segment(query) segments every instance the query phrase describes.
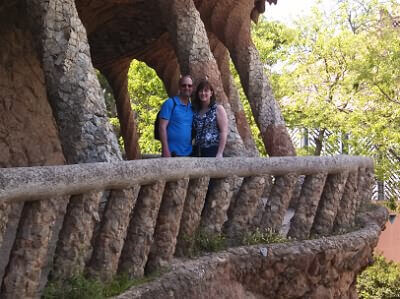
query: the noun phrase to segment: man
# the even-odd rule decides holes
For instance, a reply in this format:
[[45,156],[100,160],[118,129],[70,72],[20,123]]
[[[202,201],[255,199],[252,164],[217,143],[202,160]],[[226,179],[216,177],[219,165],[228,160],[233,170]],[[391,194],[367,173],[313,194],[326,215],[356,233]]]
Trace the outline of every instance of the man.
[[179,95],[168,99],[164,103],[161,108],[160,114],[159,131],[160,139],[162,146],[162,157],[169,157],[190,156],[192,152],[192,143],[191,145],[192,138],[191,133],[193,113],[190,101],[190,97],[192,93],[193,83],[190,75],[185,75],[179,81]]

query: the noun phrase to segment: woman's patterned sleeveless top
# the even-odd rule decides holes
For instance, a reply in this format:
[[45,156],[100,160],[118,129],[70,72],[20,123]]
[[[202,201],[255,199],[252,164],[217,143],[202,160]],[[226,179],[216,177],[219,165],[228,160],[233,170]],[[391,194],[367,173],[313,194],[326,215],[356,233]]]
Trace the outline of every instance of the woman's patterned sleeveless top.
[[195,145],[204,148],[208,148],[212,146],[218,146],[219,142],[219,130],[217,122],[217,117],[216,112],[217,108],[217,104],[213,104],[209,109],[204,115],[200,115],[199,111],[195,111],[193,117],[193,128],[195,132]]

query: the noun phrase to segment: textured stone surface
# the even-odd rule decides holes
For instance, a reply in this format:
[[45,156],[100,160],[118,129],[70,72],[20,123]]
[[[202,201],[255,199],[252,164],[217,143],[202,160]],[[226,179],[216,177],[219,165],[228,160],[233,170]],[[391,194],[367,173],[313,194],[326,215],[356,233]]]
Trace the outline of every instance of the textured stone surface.
[[293,209],[297,209],[299,202],[300,197],[302,188],[305,178],[305,176],[304,175],[300,175],[297,180],[295,187],[294,186],[292,197],[290,201],[289,208]]
[[118,264],[121,253],[126,236],[131,213],[136,201],[140,187],[136,185],[133,189],[112,190],[105,209],[105,213],[102,220],[98,235],[96,239],[90,264],[89,273],[100,278],[102,281],[110,281],[117,272]]
[[339,232],[344,230],[345,231],[349,229],[354,225],[355,217],[356,202],[358,198],[357,194],[358,180],[358,171],[353,171],[355,172],[350,172],[346,182],[343,195],[341,200],[334,223],[334,230]]
[[156,226],[154,234],[154,241],[151,247],[146,267],[146,271],[149,272],[168,266],[172,259],[175,249],[180,223],[185,201],[189,179],[181,179],[175,182],[169,182],[166,184],[159,212]]
[[0,175],[0,201],[14,202],[18,200],[31,200],[56,195],[77,194],[93,190],[114,189],[130,187],[136,184],[148,184],[161,179],[174,180],[186,177],[194,178],[205,176],[220,178],[236,175],[240,177],[268,175],[281,176],[288,173],[305,174],[315,174],[321,172],[337,173],[343,171],[353,171],[361,167],[371,167],[373,163],[371,158],[350,156],[320,157],[311,156],[305,157],[243,158],[238,159],[234,158],[215,159],[193,158],[158,159],[149,159],[115,163],[88,163],[54,167],[38,167],[3,169]]
[[251,227],[252,221],[256,213],[256,210],[258,207],[259,200],[264,190],[265,184],[265,177],[246,177],[243,181],[240,189],[234,204],[233,210],[228,221],[226,225],[226,232],[231,236],[245,232]]
[[180,256],[185,255],[187,251],[192,245],[190,240],[193,240],[192,236],[193,237],[197,229],[200,224],[201,217],[201,213],[203,209],[208,188],[209,181],[209,177],[204,177],[196,179],[190,179],[188,187],[184,207],[182,214],[179,233],[176,248],[175,255]]
[[[65,156],[68,163],[77,163],[99,161],[116,161],[121,159],[118,143],[107,117],[104,99],[95,71],[92,65],[86,31],[79,18],[74,1],[50,1],[30,1],[28,5],[31,17],[30,22],[37,38],[37,46],[40,50],[42,63],[45,74],[47,92],[57,125]],[[101,194],[82,195],[72,199],[69,204],[67,218],[61,231],[59,243],[62,248],[57,249],[56,267],[54,271],[55,277],[82,272],[91,254],[93,229],[100,219],[99,200],[105,201],[106,197]]]
[[[0,11],[0,34],[1,38],[0,55],[0,167],[32,166],[45,165],[59,165],[64,164],[64,159],[59,138],[46,91],[44,74],[40,60],[40,55],[35,46],[37,38],[32,32],[29,22],[30,13],[23,2],[19,1]],[[8,205],[0,204],[0,279],[4,278],[1,298],[25,298],[38,296],[38,290],[42,278],[46,279],[46,274],[51,263],[52,257],[54,235],[57,234],[57,221],[62,221],[65,204],[65,198],[54,198],[38,203],[16,204]],[[21,210],[24,216],[20,219]]]
[[312,229],[312,234],[326,235],[330,234],[332,231],[338,208],[343,195],[344,189],[348,175],[347,171],[339,174],[329,174],[327,177],[315,218]]
[[[155,281],[132,289],[117,297],[121,299],[130,298],[278,298],[356,298],[355,285],[356,275],[362,271],[371,262],[373,249],[378,239],[381,227],[386,221],[388,214],[386,209],[380,207],[375,210],[363,215],[359,220],[365,226],[361,230],[343,235],[307,241],[236,248],[174,266],[171,271]],[[261,251],[266,251],[268,255],[262,255]]]
[[103,69],[108,81],[114,92],[114,96],[120,125],[120,133],[123,138],[124,143],[125,156],[127,160],[131,160],[140,158],[140,150],[138,142],[139,139],[139,135],[137,126],[136,115],[133,111],[131,105],[131,101],[128,92],[128,78],[127,74],[130,66],[130,61],[126,61],[126,62]]
[[235,85],[233,77],[230,70],[230,59],[228,50],[218,39],[214,34],[208,33],[210,43],[210,47],[218,65],[221,74],[221,78],[224,90],[230,104],[232,111],[234,114],[237,128],[246,149],[246,153],[242,153],[242,155],[251,156],[259,156],[259,153],[252,135],[250,127],[247,121],[243,106],[239,96],[239,93]]
[[154,239],[153,236],[159,210],[165,186],[165,181],[159,181],[153,184],[142,186],[139,193],[135,207],[132,213],[128,230],[123,249],[119,263],[118,272],[121,274],[127,274],[132,277],[139,277],[143,276],[145,266],[147,262],[149,252]]
[[0,211],[1,215],[0,217],[1,221],[0,250],[0,256],[7,257],[0,259],[0,280],[2,281],[8,262],[8,256],[9,257],[13,246],[18,227],[20,217],[24,204],[22,203],[18,203],[16,204],[6,204],[0,205]]
[[289,206],[290,200],[292,195],[293,189],[297,180],[297,176],[293,174],[287,174],[289,175],[275,177],[275,181],[271,190],[270,195],[263,214],[261,222],[261,226],[265,228],[269,228],[275,231],[279,231],[281,227],[283,222],[284,216]]
[[365,174],[364,181],[362,186],[359,186],[359,196],[360,204],[359,204],[361,207],[369,203],[372,198],[374,185],[375,185],[375,180],[374,173],[372,168],[366,168],[365,170]]
[[245,151],[245,147],[236,126],[236,121],[222,84],[220,71],[213,55],[211,51],[205,26],[196,7],[194,2],[190,0],[179,1],[175,0],[165,0],[159,1],[160,11],[161,15],[171,37],[173,46],[179,63],[182,74],[191,74],[195,84],[207,77],[214,89],[214,92],[218,102],[223,105],[227,113],[229,124],[228,136],[224,154],[227,156],[241,156]]
[[92,250],[91,241],[96,223],[100,220],[98,213],[98,207],[104,192],[93,192],[71,197],[67,210],[63,226],[61,230],[57,246],[52,275],[54,279],[69,277],[78,273],[82,273],[91,256]]
[[231,201],[232,195],[232,189],[233,179],[231,176],[230,178],[218,179],[211,179],[209,187],[203,212],[201,218],[201,229],[205,231],[216,233],[221,233],[223,225],[227,220],[227,212]]
[[254,229],[258,227],[260,227],[262,219],[266,204],[268,202],[269,198],[273,185],[273,177],[269,175],[265,175],[264,178],[265,183],[263,192],[261,196],[258,200],[257,208],[255,212],[255,214],[251,222],[251,227]]
[[17,235],[9,261],[6,273],[4,277],[2,290],[0,296],[2,298],[34,298],[39,297],[39,289],[42,272],[46,270],[48,259],[52,256],[49,252],[49,245],[55,231],[54,228],[60,208],[62,216],[65,211],[67,199],[49,199],[31,203],[26,203],[23,209]]
[[298,206],[292,219],[289,231],[287,236],[299,239],[305,239],[309,237],[312,226],[316,213],[327,175],[324,173],[319,174],[306,176],[303,184],[299,201]]

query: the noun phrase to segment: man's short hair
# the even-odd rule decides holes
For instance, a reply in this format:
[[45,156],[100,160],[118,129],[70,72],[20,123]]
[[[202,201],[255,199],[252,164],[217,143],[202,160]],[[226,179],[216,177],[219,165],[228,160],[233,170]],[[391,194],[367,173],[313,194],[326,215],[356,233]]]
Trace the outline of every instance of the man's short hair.
[[181,77],[180,78],[178,82],[180,86],[181,84],[183,80],[183,79],[188,78],[193,81],[192,77],[190,76],[192,75],[187,74]]

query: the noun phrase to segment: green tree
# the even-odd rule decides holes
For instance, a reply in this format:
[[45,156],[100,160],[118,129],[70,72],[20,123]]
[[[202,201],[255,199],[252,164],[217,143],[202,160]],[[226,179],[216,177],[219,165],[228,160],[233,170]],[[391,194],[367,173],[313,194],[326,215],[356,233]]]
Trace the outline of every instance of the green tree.
[[159,141],[155,140],[153,135],[154,129],[154,121],[163,101],[168,97],[163,84],[154,70],[141,61],[133,60],[128,73],[128,90],[131,100],[132,108],[137,114],[138,127],[140,135],[139,144],[142,153],[159,153],[161,150],[161,145]]
[[357,288],[358,294],[361,299],[385,299],[400,298],[400,265],[394,262],[388,261],[382,256],[376,256],[374,264],[369,267],[358,277],[357,282]]
[[[388,153],[392,153],[398,159],[400,151],[399,144],[400,105],[399,96],[400,89],[399,50],[399,31],[394,29],[388,15],[399,15],[399,4],[394,1],[380,3],[375,0],[343,0],[338,2],[337,9],[332,13],[325,12],[318,6],[314,8],[309,16],[299,19],[293,29],[286,28],[281,24],[272,23],[266,26],[262,20],[256,32],[253,36],[270,76],[275,94],[281,105],[286,122],[289,127],[302,127],[319,131],[315,140],[316,147],[312,149],[312,154],[320,155],[322,143],[334,145],[341,141],[348,144],[350,149],[349,153],[369,155],[377,159],[377,174],[383,178],[394,169],[388,158]],[[324,132],[330,132],[329,138]],[[348,139],[342,136],[350,136]]]

